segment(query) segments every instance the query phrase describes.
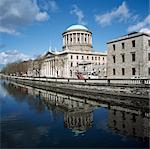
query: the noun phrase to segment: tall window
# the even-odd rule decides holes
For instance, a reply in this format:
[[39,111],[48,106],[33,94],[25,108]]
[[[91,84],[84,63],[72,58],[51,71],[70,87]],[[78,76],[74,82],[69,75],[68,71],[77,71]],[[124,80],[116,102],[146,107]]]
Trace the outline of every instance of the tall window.
[[82,56],[82,61],[84,58],[84,56]]
[[71,60],[73,58],[72,54],[71,56]]
[[70,75],[72,78],[72,70],[70,70]]
[[89,56],[87,56],[87,61],[89,58]]
[[116,57],[114,55],[113,57],[113,61],[115,64],[116,60]]
[[125,47],[125,44],[123,42],[122,44],[122,49],[126,48]]
[[132,53],[132,61],[135,61],[135,53]]
[[100,60],[100,57],[97,58]]
[[148,45],[150,48],[150,40],[148,40]]
[[125,75],[125,68],[122,68],[122,75]]
[[135,47],[135,40],[133,40],[132,43],[132,47]]
[[92,59],[93,61],[93,56]]
[[132,75],[135,75],[136,73],[136,69],[134,68],[132,68]]
[[113,50],[117,49],[115,48],[115,44],[113,44]]
[[97,57],[95,57],[95,60],[97,60]]
[[148,69],[148,75],[150,75],[150,66]]
[[113,69],[113,75],[115,75],[115,69]]
[[148,53],[148,61],[150,61],[150,53]]
[[73,66],[73,62],[71,62],[70,66],[72,67]]
[[76,59],[78,59],[78,55],[77,54]]
[[104,62],[104,58],[103,56],[103,60]]
[[125,56],[126,55],[122,54],[122,62],[125,62]]

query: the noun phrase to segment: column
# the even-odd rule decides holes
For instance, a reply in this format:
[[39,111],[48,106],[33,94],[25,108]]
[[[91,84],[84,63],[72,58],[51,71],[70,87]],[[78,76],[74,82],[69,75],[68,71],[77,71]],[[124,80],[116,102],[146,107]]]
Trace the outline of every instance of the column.
[[90,34],[90,43],[92,46],[92,36]]
[[63,36],[63,47],[65,44],[65,36]]
[[80,43],[79,41],[80,45],[82,43],[81,40],[81,32],[79,36],[80,36]]
[[76,36],[76,44],[78,41],[77,33],[75,34]]
[[69,33],[68,37],[69,45],[71,43],[70,38],[71,37]]
[[49,61],[49,77],[50,75],[50,59]]
[[88,45],[89,43],[89,33],[88,35]]

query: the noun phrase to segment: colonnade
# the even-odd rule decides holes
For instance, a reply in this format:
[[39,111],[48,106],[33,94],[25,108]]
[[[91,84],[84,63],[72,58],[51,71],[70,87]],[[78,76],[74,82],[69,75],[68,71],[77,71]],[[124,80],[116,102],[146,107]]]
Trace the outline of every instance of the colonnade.
[[69,34],[64,34],[63,39],[63,45],[68,45],[81,44],[85,44],[92,45],[92,35],[89,33],[67,33]]
[[56,61],[54,60],[48,60],[50,61],[45,61],[44,67],[45,69],[41,71],[43,71],[42,75],[47,76],[55,76],[57,74],[56,69]]

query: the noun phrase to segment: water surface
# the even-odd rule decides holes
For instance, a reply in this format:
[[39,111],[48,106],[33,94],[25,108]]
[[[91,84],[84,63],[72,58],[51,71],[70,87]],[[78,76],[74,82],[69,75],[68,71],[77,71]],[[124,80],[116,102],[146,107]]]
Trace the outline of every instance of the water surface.
[[12,83],[4,81],[0,81],[0,101],[1,117],[0,121],[1,129],[1,147],[4,148],[11,148],[9,147],[18,148],[28,147],[33,148],[46,148],[50,147],[57,148],[61,147],[65,148],[70,147],[68,148],[76,147],[74,148],[83,147],[92,148],[96,147],[101,148],[112,148],[110,147],[117,148],[115,147],[124,148],[148,148],[149,126],[148,128],[149,113],[147,109],[148,105],[145,101],[137,102],[139,106],[137,108],[132,102],[127,104],[128,106],[115,103],[112,104],[102,103],[100,98],[98,102],[82,98],[73,97],[66,95],[30,87]]

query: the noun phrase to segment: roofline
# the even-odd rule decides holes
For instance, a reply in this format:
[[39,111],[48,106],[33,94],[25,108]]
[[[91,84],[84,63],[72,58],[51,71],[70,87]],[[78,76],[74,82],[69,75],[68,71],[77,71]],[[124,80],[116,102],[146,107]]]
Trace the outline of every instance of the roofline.
[[84,31],[88,32],[92,34],[92,32],[88,30],[84,29],[70,29],[72,30],[67,30],[62,33],[62,35],[63,35],[69,32],[76,31]]
[[[131,36],[125,37],[123,38],[122,36],[121,39],[115,39],[111,41],[107,42],[107,44],[116,42],[129,39],[141,36],[145,35],[146,36],[150,37],[150,35],[146,33],[144,33],[140,32],[142,33],[134,36],[129,37]],[[127,33],[127,35],[128,35],[128,34]],[[133,35],[133,34],[132,33],[132,35]]]
[[63,53],[59,53],[58,55],[69,54],[76,54],[89,55],[96,55],[107,56],[107,53],[93,53],[95,52],[91,53],[83,53],[71,51],[65,51],[67,52],[64,51]]

